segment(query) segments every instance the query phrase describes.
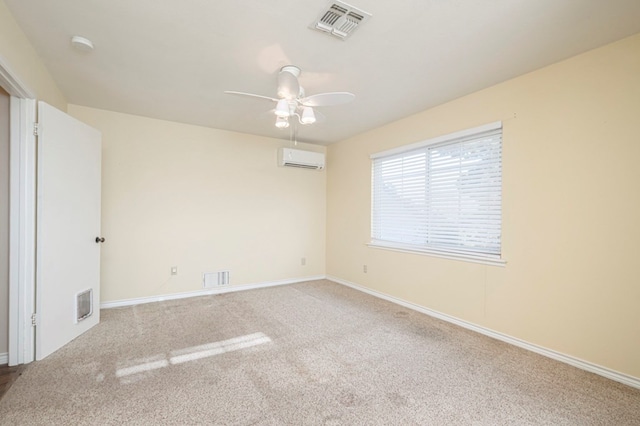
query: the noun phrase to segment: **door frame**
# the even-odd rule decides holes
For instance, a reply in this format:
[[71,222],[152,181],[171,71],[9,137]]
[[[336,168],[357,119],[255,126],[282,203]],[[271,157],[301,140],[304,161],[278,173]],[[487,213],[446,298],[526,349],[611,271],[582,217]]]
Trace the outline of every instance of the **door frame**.
[[32,362],[35,358],[35,335],[31,317],[35,310],[36,224],[36,138],[34,132],[34,124],[36,120],[36,107],[35,94],[17,76],[4,58],[0,55],[0,86],[11,95],[10,102],[10,147],[9,230],[9,327],[8,360],[10,366]]

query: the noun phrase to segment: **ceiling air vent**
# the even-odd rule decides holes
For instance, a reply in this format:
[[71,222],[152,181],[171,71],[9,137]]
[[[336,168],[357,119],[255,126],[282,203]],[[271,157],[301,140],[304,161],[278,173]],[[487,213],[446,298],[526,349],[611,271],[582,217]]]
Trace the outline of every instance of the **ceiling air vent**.
[[310,28],[318,30],[334,36],[340,39],[345,40],[361,25],[371,16],[371,14],[345,3],[338,1],[331,1],[323,11],[319,15],[318,19],[311,24]]

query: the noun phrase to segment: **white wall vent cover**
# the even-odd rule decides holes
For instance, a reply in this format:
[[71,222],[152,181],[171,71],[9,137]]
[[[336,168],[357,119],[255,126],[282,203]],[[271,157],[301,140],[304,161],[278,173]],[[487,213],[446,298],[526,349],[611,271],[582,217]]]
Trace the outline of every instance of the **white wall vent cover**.
[[348,4],[338,1],[331,1],[321,12],[317,20],[312,23],[310,28],[318,30],[334,36],[340,39],[345,40],[358,28],[373,15]]
[[325,156],[323,153],[285,148],[279,148],[278,153],[278,165],[280,166],[312,169],[321,170],[325,168]]
[[228,285],[230,281],[229,271],[218,271],[220,272],[203,273],[203,288],[209,288],[217,286],[221,286]]

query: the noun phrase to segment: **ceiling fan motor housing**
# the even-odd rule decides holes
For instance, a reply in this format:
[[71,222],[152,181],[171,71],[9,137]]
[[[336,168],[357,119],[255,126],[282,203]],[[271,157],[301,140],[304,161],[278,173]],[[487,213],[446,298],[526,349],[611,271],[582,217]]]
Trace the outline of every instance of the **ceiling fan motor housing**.
[[282,67],[280,71],[283,72],[288,72],[292,74],[297,78],[299,77],[301,72],[300,68],[294,65],[288,65],[283,67]]

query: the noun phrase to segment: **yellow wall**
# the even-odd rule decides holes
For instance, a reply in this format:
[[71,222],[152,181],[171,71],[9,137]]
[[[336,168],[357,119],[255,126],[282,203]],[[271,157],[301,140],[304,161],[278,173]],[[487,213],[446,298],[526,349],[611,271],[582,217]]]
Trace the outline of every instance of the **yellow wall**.
[[[229,270],[232,285],[250,284],[325,275],[326,171],[277,167],[277,147],[290,145],[285,141],[105,111],[69,104],[70,114],[101,131],[103,140],[102,179],[102,232],[107,241],[102,247],[101,302],[202,290],[202,273]],[[326,148],[301,144],[299,148],[324,152]],[[178,266],[178,275],[170,276],[171,266]],[[306,266],[301,265],[301,257],[306,257]]]
[[[640,34],[440,106],[328,147],[327,274],[635,377],[640,377],[640,170],[637,164],[640,154]],[[370,154],[375,152],[495,121],[503,119],[503,255],[508,263],[504,268],[368,248],[370,221]],[[368,265],[368,273],[363,273],[363,264]]]
[[0,61],[34,94],[38,100],[42,100],[66,112],[67,102],[33,47],[28,40],[5,5],[4,1],[0,0]]

